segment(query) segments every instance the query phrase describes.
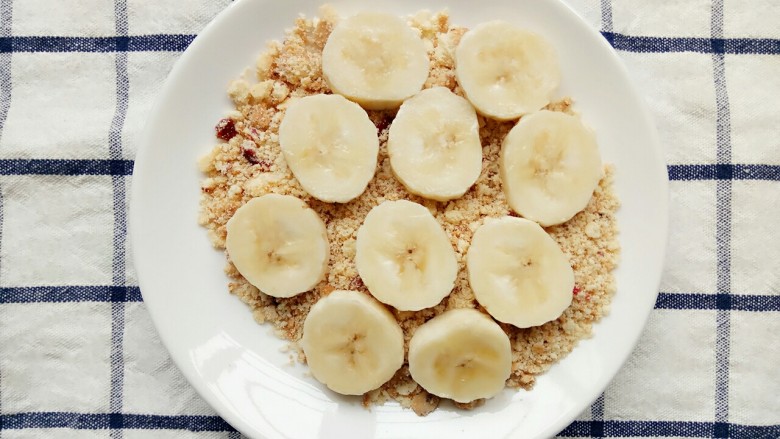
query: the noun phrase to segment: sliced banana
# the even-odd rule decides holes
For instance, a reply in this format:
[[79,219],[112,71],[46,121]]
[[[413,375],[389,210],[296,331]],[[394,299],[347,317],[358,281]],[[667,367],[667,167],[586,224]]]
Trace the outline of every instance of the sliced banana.
[[396,108],[405,99],[419,92],[428,76],[429,62],[426,49],[419,35],[402,19],[392,14],[373,12],[365,12],[345,19],[336,25],[325,44],[322,55],[322,69],[324,78],[334,92],[343,95],[369,109],[381,109]]
[[510,341],[506,333],[489,317],[474,309],[455,309],[443,313],[420,326],[410,340],[408,358],[410,375],[429,393],[463,403],[494,396],[502,390],[511,372],[512,357]]
[[236,211],[227,224],[226,248],[231,260],[239,272],[253,285],[264,293],[274,297],[285,298],[310,290],[324,278],[329,260],[329,245],[325,225],[318,215],[301,200],[292,196],[269,194],[251,200]]
[[499,120],[513,120],[524,114],[539,110],[550,102],[552,93],[560,84],[560,71],[556,53],[553,47],[539,35],[521,29],[502,21],[495,21],[478,25],[464,35],[455,51],[456,76],[467,97],[481,114]]
[[313,95],[296,100],[287,110],[279,129],[279,140],[286,162],[304,189],[312,196],[322,201],[345,203],[359,196],[366,188],[375,173],[379,144],[377,129],[360,106],[338,95]]
[[384,202],[370,211],[358,231],[356,243],[356,267],[362,280],[373,296],[382,302],[404,311],[415,311],[436,305],[452,290],[457,273],[457,264],[454,251],[445,232],[427,209],[419,204],[404,200]]
[[574,274],[567,258],[558,245],[537,223],[522,218],[505,217],[498,219],[489,219],[475,231],[467,256],[467,267],[470,285],[478,302],[497,320],[522,328],[537,326],[558,318],[571,303],[574,284]]
[[446,201],[460,197],[472,186],[480,175],[482,162],[482,150],[476,113],[467,100],[441,86],[422,91],[402,104],[390,128],[387,147],[393,172],[409,191],[420,196],[440,201]]
[[404,343],[403,332],[395,319],[385,307],[365,294],[353,291],[337,290],[322,298],[311,308],[305,320],[303,329],[302,346],[312,375],[319,381],[335,392],[347,395],[359,395],[379,387],[391,378],[404,362]]
[[583,124],[579,117],[545,110],[523,117],[504,139],[500,156],[500,174],[509,206],[522,216],[547,226],[563,223],[585,208],[603,175],[603,169],[595,134]]

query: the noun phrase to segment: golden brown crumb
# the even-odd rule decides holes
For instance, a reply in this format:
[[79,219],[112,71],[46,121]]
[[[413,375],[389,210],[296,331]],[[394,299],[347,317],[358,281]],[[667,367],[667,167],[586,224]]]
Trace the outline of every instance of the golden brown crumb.
[[572,108],[573,103],[571,99],[567,97],[559,101],[552,102],[544,108],[548,110],[572,114]]
[[[466,277],[465,258],[473,233],[486,217],[498,217],[511,214],[502,190],[498,169],[498,158],[502,140],[513,124],[479,117],[483,154],[482,172],[474,186],[461,198],[447,202],[435,202],[409,194],[393,176],[385,145],[395,111],[370,111],[369,116],[379,129],[380,147],[376,175],[360,197],[346,204],[329,204],[314,199],[305,192],[287,167],[278,143],[278,129],[286,108],[294,100],[307,95],[330,92],[321,72],[321,51],[336,19],[335,14],[328,13],[318,20],[298,19],[282,43],[271,43],[258,60],[256,73],[259,83],[250,85],[243,79],[231,82],[229,92],[239,113],[229,115],[239,133],[229,141],[215,146],[198,164],[207,176],[203,181],[199,223],[207,228],[212,243],[216,248],[225,249],[226,223],[237,209],[252,198],[269,193],[287,194],[301,198],[318,213],[326,224],[331,247],[330,266],[326,278],[311,291],[288,299],[278,299],[267,296],[246,281],[229,261],[225,271],[232,279],[227,288],[251,307],[257,323],[271,323],[279,334],[295,344],[301,338],[303,322],[311,306],[321,297],[339,288],[368,292],[357,272],[354,261],[357,230],[370,209],[387,200],[407,199],[426,206],[446,231],[456,252],[459,271],[453,292],[436,306],[416,312],[405,312],[390,308],[404,332],[406,353],[410,338],[421,324],[446,310],[458,308],[480,308]],[[604,176],[586,209],[564,224],[545,229],[559,244],[572,263],[576,284],[572,305],[556,320],[534,328],[522,329],[500,324],[512,341],[512,373],[506,385],[530,390],[537,376],[572,350],[579,340],[590,336],[592,324],[606,314],[615,286],[612,270],[616,267],[619,253],[616,218],[619,203],[612,189],[613,169],[607,165]],[[429,77],[424,87],[444,86],[463,96],[455,79],[453,51],[466,29],[451,26],[445,13],[416,15],[409,23],[424,37],[431,61]],[[377,404],[392,399],[423,417],[438,406],[439,398],[429,394],[413,381],[405,364],[387,384],[364,395],[364,405]],[[572,113],[572,101],[567,98],[547,106],[549,110]],[[483,404],[481,400],[467,404],[456,404],[463,410]],[[298,348],[298,360],[306,360]]]
[[440,402],[440,398],[436,396],[423,391],[414,396],[411,401],[411,407],[414,412],[419,416],[426,416],[437,408]]
[[478,407],[483,406],[486,400],[483,398],[466,403],[464,403],[454,402],[454,404],[457,408],[465,410],[471,410]]

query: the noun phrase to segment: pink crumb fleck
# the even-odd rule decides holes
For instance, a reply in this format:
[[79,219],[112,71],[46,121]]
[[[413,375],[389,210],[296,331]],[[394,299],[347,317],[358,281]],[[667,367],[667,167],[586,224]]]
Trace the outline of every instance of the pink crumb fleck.
[[234,137],[237,133],[235,129],[235,124],[233,120],[228,118],[224,118],[218,122],[218,123],[215,127],[216,136],[223,140],[228,141]]

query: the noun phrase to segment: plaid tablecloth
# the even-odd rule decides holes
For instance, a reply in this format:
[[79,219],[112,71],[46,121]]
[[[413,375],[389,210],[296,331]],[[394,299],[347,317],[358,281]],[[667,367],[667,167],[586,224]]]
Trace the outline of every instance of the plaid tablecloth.
[[[171,66],[201,28],[230,2],[226,0],[0,0],[0,437],[85,437],[236,438],[240,436],[199,398],[175,368],[158,339],[141,298],[126,242],[126,211],[135,150],[144,119]],[[571,5],[615,46],[653,111],[665,149],[671,186],[671,242],[659,299],[638,348],[606,392],[560,435],[564,437],[722,437],[777,439],[780,435],[780,278],[780,226],[780,0],[569,0]]]

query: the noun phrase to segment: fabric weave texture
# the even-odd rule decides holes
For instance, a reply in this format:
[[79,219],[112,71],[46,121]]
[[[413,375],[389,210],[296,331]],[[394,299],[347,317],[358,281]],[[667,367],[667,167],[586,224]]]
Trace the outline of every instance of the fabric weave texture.
[[[157,438],[241,438],[194,391],[171,362],[154,329],[142,299],[130,258],[126,213],[135,152],[146,117],[171,67],[199,31],[230,3],[226,0],[113,0],[0,0],[0,437]],[[645,98],[659,130],[670,177],[670,242],[658,300],[638,347],[603,395],[558,436],[567,438],[650,437],[780,438],[780,235],[780,26],[780,0],[568,0],[569,5],[613,45]]]

